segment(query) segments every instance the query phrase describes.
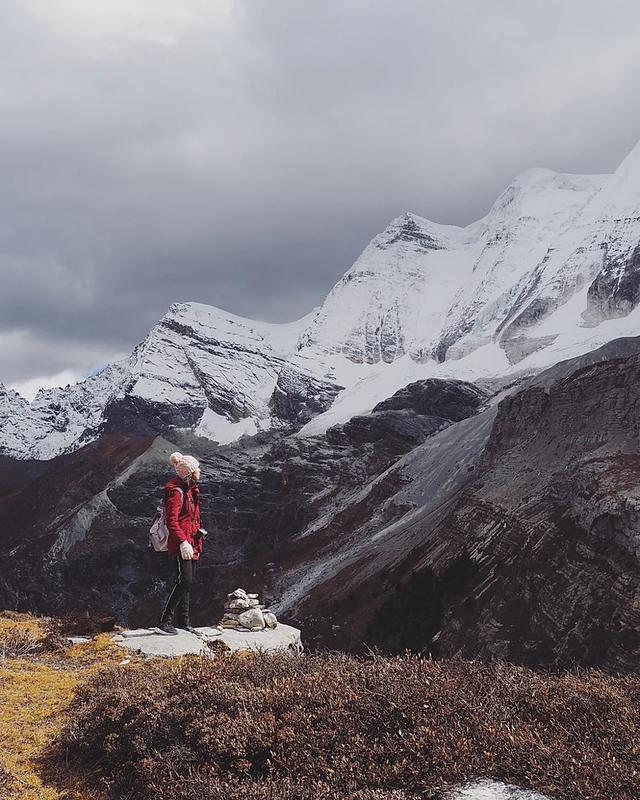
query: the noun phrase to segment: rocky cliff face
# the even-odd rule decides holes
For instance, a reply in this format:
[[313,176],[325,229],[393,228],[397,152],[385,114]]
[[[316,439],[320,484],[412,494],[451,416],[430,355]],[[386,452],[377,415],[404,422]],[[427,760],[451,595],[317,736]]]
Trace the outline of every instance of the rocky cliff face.
[[464,552],[477,569],[474,592],[444,616],[441,645],[466,655],[471,652],[523,660],[533,657],[543,663],[573,663],[603,664],[619,670],[636,670],[640,653],[640,458],[638,454],[640,421],[637,382],[640,375],[640,359],[637,355],[584,367],[547,390],[536,385],[502,402],[481,462],[479,480],[462,499],[442,526],[442,533],[452,526],[464,540]]
[[318,640],[354,647],[364,640],[396,652],[408,646],[437,654],[506,659],[537,665],[600,665],[617,671],[637,671],[640,653],[640,520],[639,399],[637,390],[640,365],[637,339],[633,356],[628,341],[621,344],[621,355],[601,362],[599,354],[555,370],[499,404],[432,437],[378,479],[375,509],[393,514],[391,521],[372,522],[364,510],[357,525],[340,535],[354,543],[341,559],[323,563],[322,578],[297,598],[295,585],[290,586],[291,607],[301,618],[318,612]]
[[623,263],[610,259],[590,284],[587,295],[587,308],[584,314],[585,320],[591,324],[596,324],[602,320],[626,316],[640,303],[640,246],[637,246]]

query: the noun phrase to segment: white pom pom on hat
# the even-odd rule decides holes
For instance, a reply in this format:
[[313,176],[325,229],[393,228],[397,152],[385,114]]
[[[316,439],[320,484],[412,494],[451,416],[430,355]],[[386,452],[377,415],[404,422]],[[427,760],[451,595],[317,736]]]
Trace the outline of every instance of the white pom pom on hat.
[[181,454],[180,452],[176,451],[169,456],[169,461],[174,467],[179,477],[186,478],[199,468],[199,463],[195,457]]

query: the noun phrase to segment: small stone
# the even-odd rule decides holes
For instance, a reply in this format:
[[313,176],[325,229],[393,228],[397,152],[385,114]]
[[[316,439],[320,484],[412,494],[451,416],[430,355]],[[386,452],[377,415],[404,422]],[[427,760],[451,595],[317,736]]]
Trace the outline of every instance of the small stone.
[[221,630],[217,627],[207,626],[203,626],[196,629],[197,635],[206,640],[210,638],[217,637],[221,635]]
[[259,594],[255,593],[247,593],[247,598],[251,600],[254,600],[259,599]]
[[249,629],[257,628],[261,631],[265,626],[265,621],[262,612],[258,608],[253,608],[239,614],[237,618],[238,623],[243,627]]
[[133,638],[151,636],[155,635],[153,629],[132,629],[130,630],[123,630],[119,635],[126,639]]
[[220,623],[220,628],[237,628],[241,626],[236,615],[225,614],[223,618]]
[[272,612],[268,611],[263,614],[266,627],[270,629],[274,629],[277,627],[278,623],[276,616]]
[[225,609],[234,610],[245,610],[251,607],[252,601],[244,598],[234,598],[225,605]]
[[228,600],[239,599],[248,599],[247,593],[242,589],[240,587],[227,595]]

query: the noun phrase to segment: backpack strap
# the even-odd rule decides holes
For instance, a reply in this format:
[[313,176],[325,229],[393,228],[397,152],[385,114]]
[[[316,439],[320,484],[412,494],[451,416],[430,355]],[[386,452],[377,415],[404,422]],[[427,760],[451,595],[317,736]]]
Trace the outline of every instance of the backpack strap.
[[185,498],[185,494],[183,490],[179,487],[177,486],[173,486],[175,487],[171,487],[168,491],[169,495],[172,491],[177,491],[181,494],[182,498],[180,509],[180,513],[181,513],[184,506]]

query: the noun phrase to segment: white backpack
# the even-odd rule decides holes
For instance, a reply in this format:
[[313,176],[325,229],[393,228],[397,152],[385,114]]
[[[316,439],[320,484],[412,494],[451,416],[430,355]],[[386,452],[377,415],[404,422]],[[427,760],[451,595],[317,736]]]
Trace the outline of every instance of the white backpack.
[[[169,533],[166,522],[164,501],[163,504],[157,507],[157,511],[149,531],[149,547],[153,547],[156,552],[164,552],[168,550],[168,543]],[[182,490],[178,487],[174,488],[183,495]]]

